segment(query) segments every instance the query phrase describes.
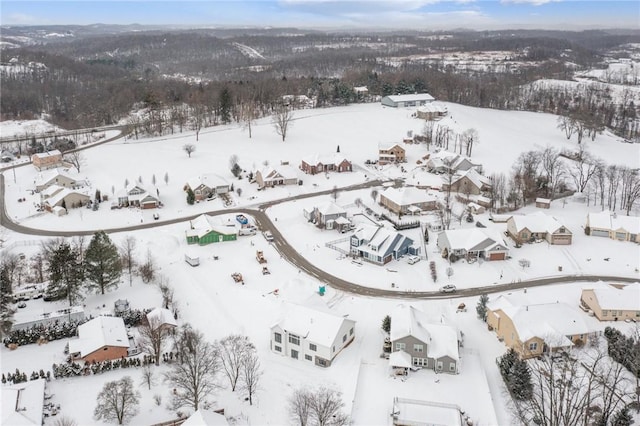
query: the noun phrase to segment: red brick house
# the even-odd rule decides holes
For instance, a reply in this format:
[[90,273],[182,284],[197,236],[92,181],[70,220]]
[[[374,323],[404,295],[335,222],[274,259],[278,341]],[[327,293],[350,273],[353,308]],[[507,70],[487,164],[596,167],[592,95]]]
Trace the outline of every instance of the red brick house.
[[129,341],[123,319],[119,317],[114,317],[100,316],[79,326],[78,329],[78,339],[69,341],[69,352],[74,360],[82,360],[86,362],[100,362],[106,360],[120,359],[127,356],[129,347]]
[[352,172],[352,163],[343,156],[337,155],[333,156],[321,156],[317,155],[312,157],[308,157],[302,160],[301,163],[300,168],[304,173],[313,175],[319,173],[330,172],[328,171],[337,172]]

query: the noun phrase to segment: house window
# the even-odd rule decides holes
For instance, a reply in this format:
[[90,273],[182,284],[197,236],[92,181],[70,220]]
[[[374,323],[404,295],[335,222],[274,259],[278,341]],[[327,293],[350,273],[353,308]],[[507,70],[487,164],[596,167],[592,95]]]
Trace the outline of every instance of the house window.
[[529,344],[529,351],[536,351],[537,349],[537,342],[534,342]]
[[293,350],[292,348],[291,353],[291,357],[295,359],[298,359],[299,355],[299,352],[297,350]]
[[276,346],[274,347],[275,351],[280,352],[282,352],[282,348],[280,346]]
[[318,365],[325,367],[327,365],[326,360],[319,358],[316,360],[318,361]]
[[294,345],[298,345],[300,344],[300,340],[299,336],[293,335],[294,334],[289,334],[289,343],[296,344]]
[[413,366],[426,367],[428,366],[428,360],[425,358],[418,358],[414,357],[413,356],[412,361]]
[[414,344],[413,347],[413,351],[415,352],[422,353],[423,351],[424,346],[421,344]]
[[442,361],[438,361],[436,367],[436,368],[438,371],[442,371],[443,369],[443,363]]
[[529,238],[529,234],[525,232],[523,232],[522,235],[522,239],[526,240],[527,239]]
[[347,337],[346,333],[344,336],[343,334],[343,338],[342,341],[343,339],[343,343],[346,342]]
[[312,351],[317,351],[317,347],[316,344],[314,344],[310,343],[309,345],[309,349]]
[[310,361],[312,361],[312,357],[309,355],[305,355],[305,360]]
[[606,310],[604,310],[603,309],[602,314],[603,317],[608,316],[608,313],[610,313]]
[[351,337],[354,333],[354,328],[351,328],[349,334]]
[[404,351],[406,347],[406,344],[404,343],[396,342],[396,351]]
[[280,343],[282,343],[282,335],[280,333],[276,333],[275,332],[274,337],[275,342]]
[[450,362],[449,367],[450,372],[455,372],[456,370],[456,365],[455,363],[451,363]]

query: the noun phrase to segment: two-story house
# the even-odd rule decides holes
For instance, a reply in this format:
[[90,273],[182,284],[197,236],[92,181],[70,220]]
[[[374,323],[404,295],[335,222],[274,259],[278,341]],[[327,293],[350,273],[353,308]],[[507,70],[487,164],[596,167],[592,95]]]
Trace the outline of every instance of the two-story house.
[[392,346],[392,354],[399,352],[404,352],[410,357],[412,366],[434,369],[435,371],[455,374],[459,373],[459,364],[460,360],[459,349],[461,342],[457,328],[430,320],[425,313],[411,306],[402,304],[396,307],[391,316],[391,323],[390,338]]
[[406,153],[404,148],[397,144],[379,144],[378,151],[378,164],[383,165],[394,163],[401,163],[406,162]]
[[290,304],[281,319],[270,328],[270,349],[275,353],[323,367],[329,367],[337,355],[355,339],[355,321],[348,319],[343,316],[316,310],[299,305]]
[[352,255],[361,257],[365,260],[380,265],[384,265],[392,260],[397,259],[407,254],[416,255],[420,255],[420,246],[414,246],[414,241],[410,238],[397,232],[381,227],[366,224],[359,227],[350,238],[350,251]]

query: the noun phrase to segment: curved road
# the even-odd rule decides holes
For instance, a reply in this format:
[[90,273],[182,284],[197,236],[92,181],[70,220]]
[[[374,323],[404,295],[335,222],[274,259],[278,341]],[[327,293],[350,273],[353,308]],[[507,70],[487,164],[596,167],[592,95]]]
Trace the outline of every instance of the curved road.
[[[273,245],[282,257],[299,269],[325,283],[335,289],[359,295],[373,297],[412,299],[445,299],[475,296],[486,294],[548,285],[552,284],[582,281],[602,281],[637,282],[638,278],[597,275],[571,275],[549,278],[543,278],[523,281],[516,283],[498,284],[459,290],[454,293],[442,293],[434,291],[404,291],[365,287],[334,276],[319,268],[300,255],[296,249],[289,244],[265,212],[266,208],[283,202],[307,198],[330,193],[334,190],[327,190],[313,193],[308,193],[288,198],[271,201],[252,207],[204,212],[212,216],[233,213],[241,213],[253,216],[260,230],[269,230],[274,236]],[[97,230],[81,231],[61,231],[41,230],[23,226],[14,222],[8,217],[4,200],[4,175],[0,172],[0,225],[21,234],[57,237],[70,237],[80,235],[92,235]],[[193,219],[203,213],[164,221],[117,228],[105,229],[109,233],[125,232],[178,223]],[[343,191],[349,191],[378,186],[383,183],[378,180],[339,189]]]

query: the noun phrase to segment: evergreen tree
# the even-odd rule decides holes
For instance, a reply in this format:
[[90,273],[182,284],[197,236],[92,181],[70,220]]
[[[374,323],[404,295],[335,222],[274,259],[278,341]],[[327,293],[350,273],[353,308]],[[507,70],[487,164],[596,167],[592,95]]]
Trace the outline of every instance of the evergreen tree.
[[94,289],[104,295],[106,289],[117,288],[122,272],[122,263],[116,246],[104,231],[100,231],[95,234],[90,242],[85,255],[85,276],[88,281],[86,287],[90,290]]
[[231,94],[228,88],[224,87],[220,93],[219,101],[221,122],[222,121],[225,125],[231,121],[231,113],[232,103]]
[[187,191],[187,198],[186,200],[189,205],[193,205],[195,202],[195,195],[194,191],[190,188],[188,188]]
[[386,315],[383,320],[382,323],[382,328],[386,333],[390,333],[391,323],[391,317],[388,315]]
[[78,301],[82,299],[81,287],[83,280],[83,270],[81,262],[79,260],[79,254],[76,249],[73,249],[69,243],[62,241],[58,246],[52,249],[49,261],[49,266],[48,270],[50,283],[47,292],[50,298],[55,299],[65,298],[69,301],[69,305],[72,306]]
[[476,307],[477,317],[483,321],[486,322],[487,316],[487,304],[489,300],[489,299],[488,295],[484,294],[479,297],[480,298]]
[[628,406],[626,406],[615,414],[611,424],[613,426],[630,426],[634,423],[633,418],[630,413]]
[[500,357],[498,367],[499,365],[499,370],[504,381],[509,387],[508,381],[510,377],[510,373],[514,364],[518,361],[518,356],[514,349],[510,348],[507,353]]
[[531,372],[526,361],[519,359],[517,359],[513,365],[509,373],[509,388],[514,398],[518,400],[527,400],[531,398],[533,394],[533,386],[531,376]]
[[8,265],[4,262],[0,266],[0,337],[6,336],[11,330],[13,323],[13,315],[15,311],[12,306],[12,283],[11,276]]

